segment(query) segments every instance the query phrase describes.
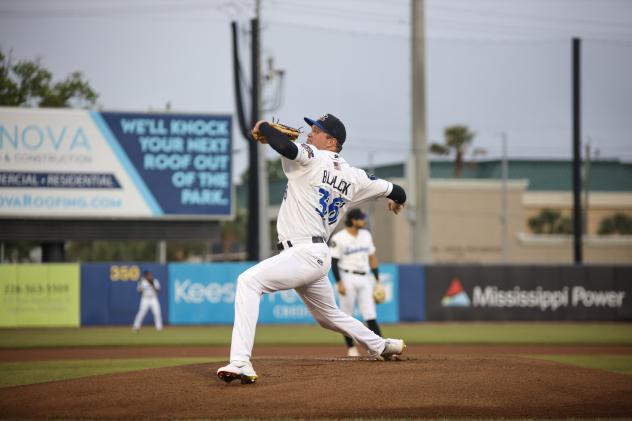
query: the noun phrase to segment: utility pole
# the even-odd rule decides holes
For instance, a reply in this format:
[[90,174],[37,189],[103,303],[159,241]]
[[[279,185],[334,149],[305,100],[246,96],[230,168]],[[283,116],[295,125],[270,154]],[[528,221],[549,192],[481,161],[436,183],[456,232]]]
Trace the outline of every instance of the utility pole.
[[[270,240],[270,228],[268,212],[269,204],[269,192],[267,168],[266,151],[265,145],[257,143],[258,153],[258,165],[257,178],[259,190],[258,205],[259,210],[258,217],[258,256],[260,260],[267,258],[270,254],[271,245]],[[256,0],[255,5],[255,21],[257,26],[256,35],[253,33],[253,49],[257,51],[256,58],[253,54],[253,60],[256,61],[253,66],[253,88],[258,90],[256,94],[257,102],[257,114],[258,118],[263,118],[262,105],[261,72],[260,54],[261,48],[260,28],[261,0]],[[254,83],[255,77],[258,83]],[[256,73],[254,67],[256,64]]]
[[252,88],[250,92],[251,102],[251,109],[249,118],[246,117],[244,102],[242,97],[241,80],[242,71],[239,56],[237,24],[234,20],[231,24],[232,34],[234,75],[233,74],[238,122],[241,133],[248,144],[249,156],[248,162],[249,166],[248,193],[248,213],[246,247],[248,260],[259,260],[259,224],[260,218],[259,183],[258,179],[259,171],[258,144],[252,139],[250,131],[259,119],[259,102],[258,95],[259,91],[258,58],[258,31],[259,25],[257,19],[251,19],[251,62]]
[[573,154],[572,178],[573,182],[573,217],[574,239],[574,264],[582,264],[583,260],[582,239],[581,182],[581,40],[578,38],[572,38],[572,120]]
[[584,220],[583,228],[584,232],[588,234],[588,224],[589,202],[590,179],[591,177],[591,140],[588,136],[585,148],[585,153],[583,181],[584,192],[583,209],[583,222]]
[[501,177],[502,181],[501,186],[501,256],[501,262],[506,265],[507,262],[507,236],[508,228],[507,192],[508,170],[507,145],[507,136],[505,132],[501,132],[502,148],[502,154]]
[[412,159],[414,180],[411,184],[415,188],[410,188],[411,202],[414,209],[412,220],[412,239],[413,261],[417,263],[429,263],[431,259],[429,220],[428,213],[428,184],[429,172],[427,156],[426,119],[425,86],[425,39],[424,0],[411,0],[411,18],[412,26],[411,30],[412,94]]
[[167,262],[167,242],[164,240],[159,240],[157,243],[157,258],[156,260],[161,264],[166,264]]
[[[374,174],[375,170],[374,160],[374,156],[375,150],[369,150],[368,153],[368,171],[370,174]],[[367,218],[369,221],[373,221],[373,217],[375,206],[375,202],[373,201],[368,205],[367,214]],[[374,225],[370,228],[372,228],[376,225]]]

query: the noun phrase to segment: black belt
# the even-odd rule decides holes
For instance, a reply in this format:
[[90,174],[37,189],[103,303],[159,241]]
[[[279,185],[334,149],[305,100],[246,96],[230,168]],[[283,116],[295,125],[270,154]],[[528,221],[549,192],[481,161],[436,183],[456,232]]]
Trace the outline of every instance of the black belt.
[[[286,241],[277,243],[276,248],[280,251],[284,250],[284,249],[293,247],[292,241],[288,240]],[[311,242],[314,243],[325,243],[324,237],[320,237],[314,236],[312,237],[311,238]],[[286,245],[283,244],[286,243]]]
[[359,275],[364,275],[368,274],[366,272],[358,271],[352,271],[344,269],[342,269],[343,272],[356,274]]

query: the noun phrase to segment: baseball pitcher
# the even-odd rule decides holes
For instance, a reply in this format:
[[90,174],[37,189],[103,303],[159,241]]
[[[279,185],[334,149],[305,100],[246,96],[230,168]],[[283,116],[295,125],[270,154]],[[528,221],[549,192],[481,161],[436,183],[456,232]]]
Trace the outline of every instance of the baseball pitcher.
[[[340,309],[351,316],[357,303],[361,314],[368,327],[377,335],[381,337],[381,332],[377,322],[376,303],[374,296],[374,290],[379,282],[379,273],[375,247],[371,233],[365,229],[366,223],[366,215],[360,208],[354,208],[347,213],[345,221],[346,228],[333,235],[331,241],[332,271],[335,279],[340,300]],[[350,337],[344,336],[347,347],[347,355],[354,357],[359,356],[359,351]]]
[[305,144],[295,144],[283,131],[283,127],[276,129],[272,123],[260,120],[253,129],[253,139],[269,144],[282,158],[282,166],[288,182],[277,220],[278,241],[277,248],[280,253],[261,262],[245,271],[238,277],[235,300],[235,317],[230,350],[230,363],[218,369],[217,376],[227,382],[238,379],[243,383],[253,383],[258,379],[251,362],[251,357],[262,294],[282,290],[295,289],[317,322],[324,327],[348,336],[366,348],[374,358],[389,358],[404,351],[405,345],[402,339],[382,339],[358,320],[341,311],[336,305],[333,289],[328,279],[331,257],[327,241],[337,224],[354,204],[383,197],[389,199],[388,208],[396,214],[402,209],[406,199],[405,192],[400,186],[369,176],[362,170],[350,166],[339,153],[346,138],[346,129],[340,120],[331,114],[325,114],[317,120],[304,119],[312,127]]

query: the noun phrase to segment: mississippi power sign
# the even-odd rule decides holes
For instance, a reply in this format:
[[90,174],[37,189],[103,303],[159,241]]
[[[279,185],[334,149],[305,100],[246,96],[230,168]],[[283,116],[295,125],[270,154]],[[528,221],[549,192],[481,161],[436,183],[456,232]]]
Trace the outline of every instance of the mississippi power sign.
[[602,266],[583,267],[561,266],[429,266],[426,273],[427,285],[426,303],[428,320],[632,320],[632,267]]

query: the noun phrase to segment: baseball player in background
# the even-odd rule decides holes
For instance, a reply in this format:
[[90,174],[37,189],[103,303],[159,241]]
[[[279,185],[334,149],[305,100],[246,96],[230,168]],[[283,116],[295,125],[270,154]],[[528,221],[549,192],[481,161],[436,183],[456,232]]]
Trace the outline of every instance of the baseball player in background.
[[339,119],[328,113],[316,120],[304,119],[312,127],[305,144],[295,144],[284,134],[265,121],[258,121],[253,129],[282,157],[282,166],[288,182],[277,220],[279,254],[264,260],[244,272],[238,277],[235,300],[235,316],[231,342],[229,365],[217,369],[217,376],[227,382],[238,379],[243,383],[255,383],[257,375],[251,363],[251,357],[262,294],[282,290],[295,289],[316,321],[322,326],[350,337],[368,350],[370,355],[378,359],[388,359],[403,352],[406,344],[400,339],[382,339],[358,320],[346,314],[337,307],[332,286],[327,276],[332,262],[327,242],[338,222],[343,219],[347,209],[360,202],[388,197],[388,208],[396,215],[403,207],[407,196],[400,186],[370,176],[362,170],[350,166],[339,154],[346,137],[345,127]]
[[133,329],[134,332],[138,332],[145,317],[149,309],[151,309],[154,318],[155,328],[159,331],[163,329],[160,304],[158,298],[158,291],[160,291],[160,284],[158,280],[153,278],[153,274],[147,270],[143,272],[143,277],[137,282],[137,290],[141,295],[139,309],[134,320]]
[[[365,229],[366,223],[366,215],[358,208],[354,208],[347,213],[345,221],[346,228],[333,235],[331,241],[332,270],[335,279],[340,300],[340,307],[347,315],[352,315],[356,302],[364,320],[371,331],[381,337],[381,333],[377,320],[376,305],[373,295],[374,285],[379,281],[378,260],[375,254],[376,251],[371,233]],[[359,357],[359,352],[352,339],[348,336],[344,336],[347,347],[347,356]]]

